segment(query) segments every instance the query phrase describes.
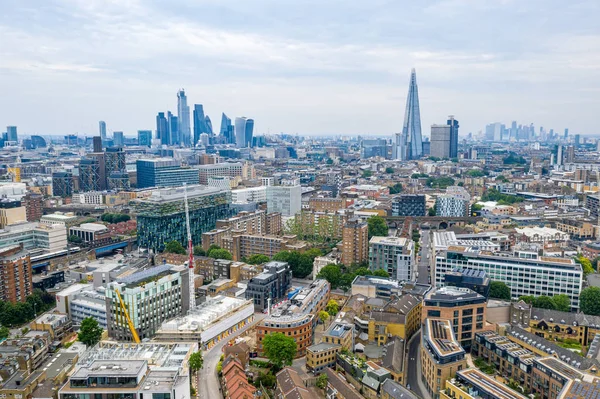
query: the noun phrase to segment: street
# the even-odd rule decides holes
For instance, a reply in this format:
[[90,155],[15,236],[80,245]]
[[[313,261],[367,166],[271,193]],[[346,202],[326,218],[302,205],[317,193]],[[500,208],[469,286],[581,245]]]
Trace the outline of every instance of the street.
[[431,259],[428,258],[433,255],[430,250],[430,230],[421,230],[420,233],[421,240],[420,241],[421,246],[420,249],[420,259],[418,265],[418,277],[417,282],[420,284],[431,284],[429,277],[430,277],[431,273],[429,267],[431,263]]
[[423,399],[431,399],[431,397],[420,378],[421,372],[420,350],[421,338],[421,332],[420,330],[408,341],[408,354],[407,365],[412,365],[406,368],[407,377],[406,380],[412,392],[413,392]]
[[203,367],[197,374],[197,397],[201,399],[215,399],[222,398],[223,396],[219,388],[219,383],[216,368],[222,353],[222,348],[232,339],[238,336],[264,319],[267,315],[260,313],[255,313],[255,319],[253,323],[246,326],[220,342],[209,350],[202,353],[204,362]]

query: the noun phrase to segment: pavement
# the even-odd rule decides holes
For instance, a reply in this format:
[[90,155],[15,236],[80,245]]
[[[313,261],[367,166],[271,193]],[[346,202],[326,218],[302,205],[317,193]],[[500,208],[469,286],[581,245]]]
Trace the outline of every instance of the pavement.
[[410,386],[410,390],[423,399],[432,399],[424,384],[421,380],[421,362],[420,355],[421,331],[419,330],[408,342],[408,363],[409,365],[416,361],[416,367],[406,367],[407,375],[407,382]]
[[253,323],[249,324],[242,329],[237,331],[211,348],[211,349],[203,352],[203,358],[204,362],[203,367],[197,374],[197,379],[196,383],[197,389],[197,397],[200,399],[216,399],[224,397],[221,391],[216,369],[218,363],[223,352],[222,351],[223,347],[232,339],[243,333],[257,324],[265,318],[267,314],[259,313],[255,313],[255,318]]

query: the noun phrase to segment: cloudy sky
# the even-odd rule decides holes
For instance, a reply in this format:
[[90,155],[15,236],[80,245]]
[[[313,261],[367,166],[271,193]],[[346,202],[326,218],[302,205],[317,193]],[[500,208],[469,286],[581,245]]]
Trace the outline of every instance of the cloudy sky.
[[584,134],[600,133],[596,118],[600,105],[600,0],[113,0],[0,0],[0,126],[17,125],[21,134],[97,134],[98,120],[106,120],[109,131],[121,130],[132,137],[138,129],[154,129],[156,112],[176,109],[176,89],[185,87],[190,104],[201,102],[218,130],[222,111],[232,117],[244,115],[255,119],[255,132],[314,134],[389,134],[401,130],[411,67],[417,70],[424,136],[432,123],[443,123],[450,113],[461,122],[461,133],[478,132],[490,121],[514,121]]

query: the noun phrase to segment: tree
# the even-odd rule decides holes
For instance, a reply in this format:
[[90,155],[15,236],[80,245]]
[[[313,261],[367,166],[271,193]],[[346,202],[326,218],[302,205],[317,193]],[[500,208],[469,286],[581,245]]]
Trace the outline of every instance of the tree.
[[9,337],[10,335],[10,331],[8,327],[4,326],[3,326],[1,327],[0,328],[0,339],[5,339]]
[[372,177],[373,173],[371,170],[366,170],[362,172],[362,177],[366,179],[367,178],[368,178]]
[[489,297],[492,298],[506,300],[511,300],[511,295],[510,289],[504,282],[498,281],[492,281],[490,284]]
[[259,387],[261,385],[265,387],[266,388],[271,388],[275,387],[277,381],[276,377],[272,373],[268,373],[260,372],[258,377],[255,380],[255,385]]
[[388,227],[385,219],[380,216],[372,216],[367,220],[368,224],[368,234],[369,238],[376,236],[387,236],[388,232]]
[[580,301],[580,310],[584,313],[590,315],[600,315],[600,287],[589,287],[582,290],[579,297]]
[[75,243],[82,243],[83,240],[81,238],[74,234],[72,234],[68,236],[68,241]]
[[380,269],[378,269],[372,272],[372,274],[373,276],[389,278],[390,277],[388,272],[386,270]]
[[339,312],[339,305],[336,300],[330,299],[332,300],[329,300],[326,307],[326,311],[329,315],[334,316]]
[[329,316],[330,316],[328,312],[324,311],[320,311],[318,314],[319,319],[324,325],[329,318]]
[[335,264],[329,264],[322,268],[316,277],[318,278],[327,280],[330,284],[332,289],[336,289],[340,286],[342,279],[342,274],[340,266]]
[[368,268],[364,267],[360,267],[354,271],[354,275],[356,276],[360,275],[361,276],[365,276],[370,274],[371,272]]
[[469,170],[466,174],[471,177],[482,177],[487,175],[481,170],[473,169],[475,170]]
[[291,365],[297,351],[297,345],[293,338],[278,332],[276,333],[272,333],[265,336],[262,343],[265,356],[266,356],[277,369],[281,369],[282,367]]
[[231,253],[225,249],[214,249],[208,252],[208,256],[212,258],[217,259],[231,260],[233,259]]
[[533,295],[529,295],[527,296],[521,296],[519,297],[519,301],[522,301],[528,304],[532,305],[535,298]]
[[322,256],[322,252],[317,248],[313,248],[301,253],[297,251],[281,251],[273,256],[272,260],[277,261],[285,262],[289,263],[292,270],[292,273],[295,278],[304,278],[312,273],[314,259],[318,256]]
[[196,372],[201,369],[203,368],[203,359],[202,352],[198,351],[191,354],[188,361],[189,368],[194,372]]
[[262,254],[254,254],[247,258],[246,263],[253,265],[257,265],[265,263],[269,261],[271,259],[267,256]]
[[503,183],[507,183],[509,182],[509,178],[508,180],[505,176],[502,175],[500,175],[496,177],[496,180]]
[[394,169],[391,167],[386,167],[385,172],[386,174],[390,174],[394,173]]
[[206,252],[201,245],[197,245],[193,247],[193,252],[195,256],[206,256]]
[[402,192],[403,187],[401,183],[397,183],[390,187],[389,186],[390,194],[398,194]]
[[185,249],[180,242],[176,241],[177,240],[172,240],[165,245],[165,249],[164,252],[169,253],[180,254],[184,255],[186,254],[186,250]]
[[472,213],[473,212],[478,212],[482,210],[483,209],[483,205],[476,203],[471,206]]
[[436,211],[435,207],[432,207],[428,209],[428,217],[429,215],[431,217],[436,216]]
[[101,339],[103,332],[103,330],[95,319],[91,317],[89,317],[82,320],[80,328],[78,335],[78,340],[83,343],[88,347],[92,347],[98,343]]
[[591,274],[589,273],[594,273],[594,269],[590,260],[586,258],[581,254],[577,254],[579,255],[574,259],[577,263],[581,264],[583,271],[584,275]]
[[556,295],[552,298],[553,306],[554,304],[554,309],[557,310],[565,312],[569,312],[571,309],[571,302],[569,297],[565,294],[559,294],[561,295]]
[[325,389],[327,387],[328,379],[327,374],[325,373],[321,373],[317,378],[316,382],[316,386],[321,389]]
[[554,304],[551,297],[546,296],[539,296],[534,299],[532,306],[536,308],[549,309],[554,309]]

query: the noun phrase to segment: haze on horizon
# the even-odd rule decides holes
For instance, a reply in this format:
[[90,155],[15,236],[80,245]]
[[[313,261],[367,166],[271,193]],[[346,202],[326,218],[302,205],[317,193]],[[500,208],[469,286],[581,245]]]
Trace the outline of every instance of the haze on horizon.
[[600,2],[594,0],[441,0],[437,1],[345,0],[283,2],[279,0],[4,0],[0,17],[0,126],[17,125],[21,134],[98,134],[98,120],[105,120],[109,131],[119,130],[132,137],[138,129],[155,129],[156,112],[176,109],[178,88],[185,88],[190,106],[201,102],[218,132],[222,111],[232,118],[244,115],[256,120],[255,133],[390,135],[401,130],[411,67],[417,68],[423,135],[428,136],[431,123],[444,123],[450,113],[460,121],[461,134],[483,130],[486,123],[515,121],[561,131],[568,126],[571,134],[599,134],[595,117],[600,105]]

